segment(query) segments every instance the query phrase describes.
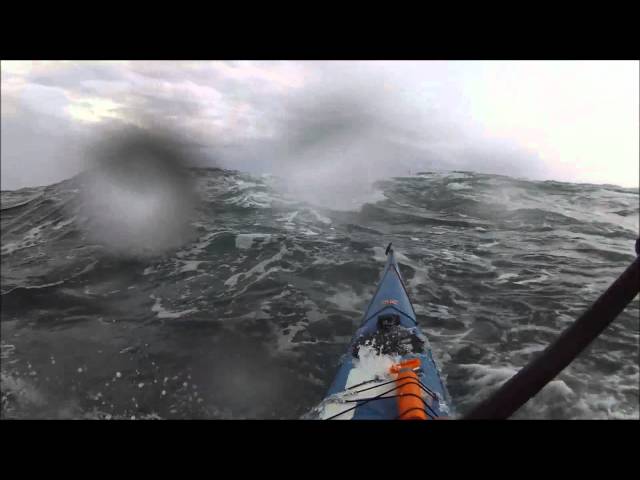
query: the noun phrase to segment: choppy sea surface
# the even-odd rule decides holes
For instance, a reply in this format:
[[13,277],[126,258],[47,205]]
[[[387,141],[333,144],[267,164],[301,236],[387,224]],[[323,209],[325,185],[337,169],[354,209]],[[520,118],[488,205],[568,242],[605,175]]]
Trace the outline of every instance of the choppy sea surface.
[[[201,199],[188,241],[161,254],[134,258],[113,254],[97,239],[86,236],[88,219],[79,206],[83,175],[54,185],[1,192],[1,364],[2,418],[149,418],[262,419],[300,418],[322,400],[377,283],[384,261],[384,247],[392,240],[419,321],[434,350],[458,416],[462,414],[525,365],[597,298],[635,257],[634,243],[639,231],[638,189],[547,181],[530,181],[469,172],[425,173],[380,181],[370,202],[339,210],[322,208],[281,193],[277,178],[217,169],[193,169]],[[515,415],[517,419],[639,418],[639,298],[567,369]]]

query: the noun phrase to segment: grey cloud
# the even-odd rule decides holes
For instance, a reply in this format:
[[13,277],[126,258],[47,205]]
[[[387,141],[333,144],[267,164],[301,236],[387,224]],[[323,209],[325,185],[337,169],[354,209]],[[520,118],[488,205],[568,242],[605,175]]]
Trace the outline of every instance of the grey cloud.
[[[541,164],[534,154],[516,146],[492,141],[474,133],[467,118],[460,115],[455,85],[447,85],[440,66],[434,69],[433,77],[441,82],[414,82],[413,89],[420,92],[431,90],[432,101],[416,105],[406,99],[401,65],[391,64],[382,68],[377,64],[326,62],[301,64],[308,76],[301,89],[276,87],[259,75],[235,75],[237,65],[194,62],[132,62],[126,65],[84,63],[42,69],[26,77],[27,83],[63,89],[70,94],[103,97],[119,104],[119,119],[109,121],[112,127],[127,128],[127,122],[154,127],[171,125],[192,146],[202,152],[199,163],[220,162],[224,166],[257,172],[273,172],[284,176],[290,184],[306,188],[305,182],[315,178],[317,189],[330,191],[337,179],[345,185],[372,181],[381,177],[423,169],[452,168],[518,175],[536,176]],[[104,135],[104,126],[76,123],[65,118],[41,117],[22,106],[16,115],[3,118],[2,186],[8,188],[61,179],[76,173],[86,163],[80,157],[81,148]],[[218,132],[211,122],[228,125],[233,115],[235,124],[227,132]],[[216,100],[199,98],[200,87],[206,87]],[[34,131],[34,121],[49,123],[52,127]],[[255,133],[254,128],[263,128],[271,135]],[[260,68],[287,65],[259,63]],[[188,96],[179,88],[187,88]]]
[[88,157],[88,151],[95,140],[104,132],[118,127],[119,122],[113,121],[107,122],[99,127],[99,134],[95,127],[79,124],[61,116],[51,116],[22,105],[19,111],[14,115],[3,117],[1,132],[1,190],[14,189],[29,186],[46,185],[69,178],[91,166],[91,161]]
[[88,63],[76,63],[74,64],[64,64],[56,65],[41,69],[28,76],[28,81],[31,83],[60,88],[69,89],[79,93],[91,95],[104,94],[103,88],[114,83],[124,82],[123,71],[112,64]]

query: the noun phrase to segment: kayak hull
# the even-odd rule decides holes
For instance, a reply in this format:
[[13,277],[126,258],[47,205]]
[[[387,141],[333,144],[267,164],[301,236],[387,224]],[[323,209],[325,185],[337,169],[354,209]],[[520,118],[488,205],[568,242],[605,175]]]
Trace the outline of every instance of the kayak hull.
[[388,247],[386,264],[376,291],[366,310],[361,326],[356,332],[347,352],[343,357],[337,373],[325,399],[317,409],[318,418],[331,419],[378,420],[405,418],[399,399],[398,376],[390,372],[393,366],[409,361],[419,361],[419,367],[415,368],[415,384],[420,387],[424,414],[426,419],[444,418],[450,416],[449,396],[427,339],[419,327],[414,310],[406,290],[393,250]]

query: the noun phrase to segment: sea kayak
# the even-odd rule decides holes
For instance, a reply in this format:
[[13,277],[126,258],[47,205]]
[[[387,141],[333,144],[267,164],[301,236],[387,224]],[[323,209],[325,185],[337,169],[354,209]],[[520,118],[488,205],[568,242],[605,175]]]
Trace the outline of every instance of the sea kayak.
[[407,293],[393,250],[390,243],[386,250],[386,264],[376,291],[365,312],[362,324],[355,334],[347,352],[343,357],[338,371],[326,397],[314,411],[314,417],[322,419],[384,420],[399,419],[421,420],[446,418],[451,415],[449,396],[427,339],[418,326],[415,312]]

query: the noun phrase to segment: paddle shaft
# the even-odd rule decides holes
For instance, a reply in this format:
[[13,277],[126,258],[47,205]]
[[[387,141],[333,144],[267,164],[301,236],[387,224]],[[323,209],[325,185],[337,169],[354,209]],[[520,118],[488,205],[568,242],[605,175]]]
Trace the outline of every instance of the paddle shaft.
[[617,317],[639,292],[640,286],[640,257],[637,257],[634,261],[619,277],[593,304],[549,346],[536,358],[517,373],[488,398],[475,407],[462,418],[466,419],[505,419],[509,417],[537,393],[572,361]]

